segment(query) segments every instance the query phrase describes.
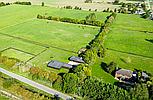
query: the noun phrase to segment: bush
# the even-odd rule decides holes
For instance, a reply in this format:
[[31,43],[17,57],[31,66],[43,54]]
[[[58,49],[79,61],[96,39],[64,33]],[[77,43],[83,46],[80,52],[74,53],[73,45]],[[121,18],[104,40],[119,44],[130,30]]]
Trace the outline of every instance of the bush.
[[95,20],[97,19],[92,19],[90,18],[85,20],[81,20],[75,19],[64,17],[63,18],[51,16],[45,16],[38,14],[37,17],[39,19],[44,19],[51,20],[64,22],[77,24],[90,25],[95,26],[99,26],[99,28],[102,24],[102,22],[98,21]]
[[92,0],[85,0],[84,3],[92,3]]
[[44,6],[44,2],[42,2],[42,6]]

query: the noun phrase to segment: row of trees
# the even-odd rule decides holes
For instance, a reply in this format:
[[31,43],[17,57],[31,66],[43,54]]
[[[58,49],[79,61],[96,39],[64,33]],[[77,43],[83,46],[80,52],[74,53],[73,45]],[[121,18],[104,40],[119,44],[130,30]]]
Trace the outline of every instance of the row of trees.
[[0,7],[8,5],[10,5],[10,3],[8,3],[0,2]]
[[79,56],[83,57],[84,61],[89,64],[91,63],[92,65],[95,61],[96,63],[97,58],[100,58],[98,57],[103,58],[105,55],[105,49],[103,45],[104,45],[103,42],[104,44],[104,39],[105,35],[109,32],[109,28],[110,26],[113,22],[116,16],[115,12],[114,14],[113,12],[111,15],[107,17],[107,19],[104,24],[105,25],[101,26],[99,33],[100,34],[97,34],[93,40],[89,43],[90,44],[85,47],[87,48],[86,52],[83,53],[79,55]]
[[73,9],[78,10],[82,10],[82,8],[77,6],[74,7],[74,8],[71,6],[65,6],[62,8],[69,9]]
[[33,80],[38,79],[38,80],[42,80],[50,82],[51,84],[60,76],[55,73],[50,71],[48,71],[44,70],[39,67],[31,67],[29,71],[31,76],[32,76]]
[[84,3],[92,3],[94,1],[90,0],[85,0]]
[[2,83],[4,89],[7,89],[8,92],[12,92],[14,95],[19,96],[20,99],[22,96],[22,99],[27,100],[32,100],[30,99],[35,100],[56,100],[56,99],[55,97],[39,91],[36,91],[36,90],[32,88],[27,85],[26,86],[22,83],[15,79],[14,78],[6,77],[7,76],[1,73],[0,75],[0,79]]
[[24,5],[31,5],[33,3],[29,2],[24,2],[16,1],[18,2],[14,2],[13,4],[17,4]]
[[88,16],[87,16],[85,20],[82,20],[70,18],[65,17],[61,18],[62,17],[47,16],[38,14],[37,17],[39,19],[45,19],[57,21],[65,22],[77,24],[90,25],[95,26],[99,26],[99,28],[102,24],[102,22],[101,21],[97,21],[94,17],[95,17],[95,14],[91,13],[93,14],[91,14]]

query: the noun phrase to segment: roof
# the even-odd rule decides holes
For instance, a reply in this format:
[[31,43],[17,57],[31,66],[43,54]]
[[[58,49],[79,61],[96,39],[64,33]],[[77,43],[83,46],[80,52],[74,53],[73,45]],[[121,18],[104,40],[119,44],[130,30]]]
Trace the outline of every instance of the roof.
[[72,68],[73,66],[69,64],[65,63],[62,65],[62,67],[67,68]]
[[56,68],[59,69],[62,67],[63,63],[61,62],[55,61],[53,60],[49,62],[47,66],[50,67]]
[[82,63],[84,63],[84,62],[81,57],[72,56],[68,59],[71,61]]
[[69,64],[68,64],[54,60],[53,60],[49,62],[47,66],[50,67],[54,68],[59,69],[62,67],[67,68],[71,68],[73,67]]
[[132,73],[133,73],[131,70],[121,69],[117,71],[116,70],[116,74],[120,74],[124,76],[131,77],[132,77]]

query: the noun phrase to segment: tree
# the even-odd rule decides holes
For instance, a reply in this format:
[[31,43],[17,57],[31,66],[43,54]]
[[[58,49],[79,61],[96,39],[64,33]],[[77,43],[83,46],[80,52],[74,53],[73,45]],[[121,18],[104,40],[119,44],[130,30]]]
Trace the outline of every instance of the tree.
[[44,6],[44,2],[42,2],[42,6]]
[[63,88],[64,92],[69,93],[75,93],[77,89],[78,80],[78,76],[72,73],[66,73],[63,77],[63,84],[64,82]]
[[83,2],[88,3],[92,3],[92,0],[86,0]]
[[117,12],[117,9],[115,7],[114,12]]
[[109,8],[107,8],[106,12],[109,12]]
[[115,0],[113,3],[114,5],[118,5],[119,4],[119,0]]
[[90,23],[95,21],[96,19],[96,14],[94,13],[90,13],[89,15],[85,17],[86,21]]
[[145,12],[145,13],[141,15],[141,17],[146,19],[150,17],[151,12],[152,11],[148,10],[146,11]]
[[130,90],[130,94],[132,99],[135,100],[133,99],[138,100],[149,100],[149,92],[146,84],[137,84],[135,87]]
[[114,71],[116,70],[117,64],[114,62],[110,62],[110,64],[106,67],[106,71],[111,74],[114,75]]
[[62,91],[63,89],[63,81],[61,76],[57,76],[59,77],[56,79],[57,80],[53,82],[53,88],[58,89],[56,90]]

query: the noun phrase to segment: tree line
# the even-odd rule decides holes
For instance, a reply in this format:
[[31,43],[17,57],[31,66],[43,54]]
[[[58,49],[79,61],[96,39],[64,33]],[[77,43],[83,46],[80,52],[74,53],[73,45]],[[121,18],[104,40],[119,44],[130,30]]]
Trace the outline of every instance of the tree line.
[[10,3],[8,3],[0,2],[0,7],[8,5],[10,5]]
[[0,79],[2,83],[1,83],[3,88],[6,89],[7,89],[7,91],[12,93],[20,98],[27,100],[32,100],[30,99],[35,100],[57,100],[57,99],[56,97],[38,90],[28,85],[26,85],[19,81],[13,78],[11,78],[0,72]]
[[109,31],[109,28],[110,26],[113,22],[116,16],[116,13],[112,13],[111,15],[107,17],[107,21],[106,19],[105,22],[103,26],[102,25],[99,32],[91,42],[86,46],[87,50],[79,55],[79,56],[83,57],[84,61],[89,64],[91,63],[92,64],[96,62],[96,61],[99,57],[102,58],[106,55],[105,54],[106,49],[104,47],[104,39],[106,35]]
[[88,15],[88,19],[87,16],[85,20],[73,19],[74,18],[60,17],[50,16],[42,15],[38,14],[37,17],[39,19],[44,19],[58,21],[64,22],[78,24],[87,25],[96,26],[100,26],[98,27],[102,26],[103,23],[100,21],[95,20],[97,19],[90,18],[96,15],[93,13],[92,13]]
[[17,4],[24,5],[31,5],[33,3],[29,2],[24,2],[16,1],[18,2],[14,2],[13,4]]

